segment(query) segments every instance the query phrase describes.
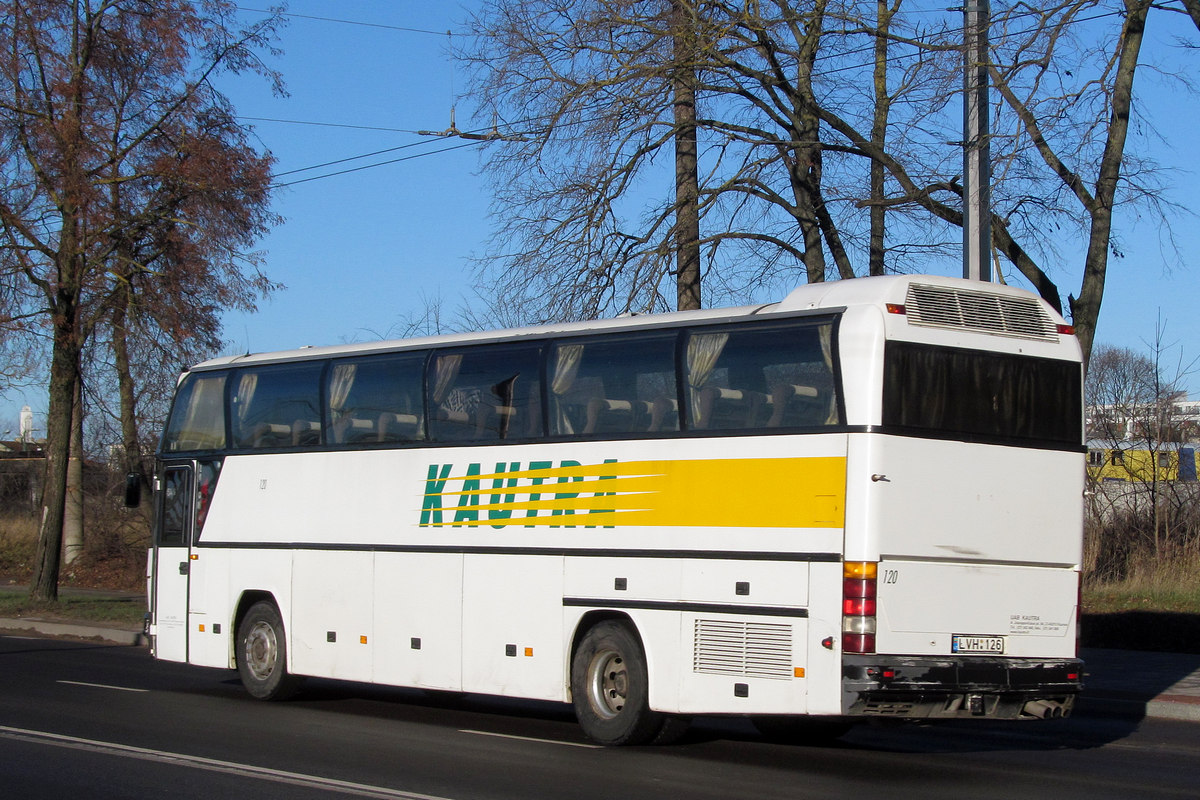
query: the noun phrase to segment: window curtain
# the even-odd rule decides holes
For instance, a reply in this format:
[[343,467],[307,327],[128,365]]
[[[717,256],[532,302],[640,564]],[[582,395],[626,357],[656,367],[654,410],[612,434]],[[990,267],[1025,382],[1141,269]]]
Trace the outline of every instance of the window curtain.
[[834,425],[839,423],[837,388],[833,370],[832,333],[832,324],[825,324],[818,327],[818,335],[823,359],[829,379],[829,384],[832,388],[829,394],[829,405],[825,424]]
[[330,382],[330,409],[335,418],[346,412],[346,403],[357,372],[357,364],[343,364],[335,365]]
[[440,406],[445,400],[462,367],[463,354],[452,354],[438,356],[435,367],[432,401],[432,406]]
[[699,409],[698,401],[700,391],[708,381],[729,338],[729,333],[692,334],[688,341],[686,360],[689,388],[689,400],[696,423],[702,424],[707,421],[698,419]]
[[562,398],[573,387],[582,359],[585,345],[579,344],[560,346],[556,348],[551,384],[554,403],[554,431],[559,434],[575,434]]

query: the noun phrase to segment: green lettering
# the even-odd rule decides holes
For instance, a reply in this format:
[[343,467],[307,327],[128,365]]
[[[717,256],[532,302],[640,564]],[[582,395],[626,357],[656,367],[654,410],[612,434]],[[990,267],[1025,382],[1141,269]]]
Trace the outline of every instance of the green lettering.
[[[454,521],[455,526],[462,522],[476,522],[480,519],[478,510],[480,483],[478,477],[481,473],[481,465],[477,463],[472,463],[468,465],[462,488],[462,493],[459,498],[458,509],[455,514]],[[475,476],[473,480],[471,476]]]
[[[492,478],[492,490],[507,488],[511,489],[516,487],[518,479],[514,477],[507,478]],[[512,515],[512,509],[500,509],[488,508],[488,520],[509,520]],[[509,463],[499,462],[495,468],[495,473],[516,472],[520,471],[520,462],[513,462]],[[490,497],[490,505],[496,505],[501,503],[501,494],[493,493]],[[504,493],[502,502],[513,503],[516,497],[515,493]],[[505,523],[491,525],[497,529],[504,528]]]
[[439,474],[439,466],[430,464],[428,468],[427,478],[420,518],[420,526],[437,525],[442,524],[442,513],[441,494],[452,469],[452,464],[441,465]]

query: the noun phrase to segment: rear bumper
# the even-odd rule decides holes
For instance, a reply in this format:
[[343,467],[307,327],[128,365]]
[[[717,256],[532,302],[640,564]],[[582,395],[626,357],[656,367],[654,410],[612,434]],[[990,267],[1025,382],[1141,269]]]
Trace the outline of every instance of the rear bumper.
[[873,655],[861,656],[845,655],[843,659],[842,688],[842,714],[855,717],[1034,719],[1063,717],[1070,714],[1076,697],[1082,688],[1083,662],[1078,659],[1044,659],[975,657],[949,658]]

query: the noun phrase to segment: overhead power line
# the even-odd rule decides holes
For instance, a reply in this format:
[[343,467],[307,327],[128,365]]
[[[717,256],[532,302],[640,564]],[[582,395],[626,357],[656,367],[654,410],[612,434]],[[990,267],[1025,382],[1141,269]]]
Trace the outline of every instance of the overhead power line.
[[285,187],[316,180],[350,173],[397,163],[447,152],[467,147],[478,146],[480,142],[469,141],[439,149],[388,160],[380,162],[300,179],[292,181],[272,184],[276,187]]
[[[287,12],[277,12],[279,16],[302,19],[377,28],[403,32],[442,36],[449,36],[452,31],[437,31],[377,23],[309,15]],[[269,10],[237,6],[237,10],[254,13],[271,14],[277,13]]]

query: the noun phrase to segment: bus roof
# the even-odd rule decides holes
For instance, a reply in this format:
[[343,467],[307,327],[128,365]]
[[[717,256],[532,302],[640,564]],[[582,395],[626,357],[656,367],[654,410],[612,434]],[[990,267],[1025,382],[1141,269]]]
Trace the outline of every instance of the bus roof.
[[[755,316],[792,316],[814,313],[836,312],[852,306],[867,305],[877,307],[887,303],[904,303],[910,284],[980,290],[980,282],[925,274],[868,277],[803,285],[793,290],[780,301],[764,304],[656,314],[630,314],[601,320],[555,323],[535,326],[329,346],[306,346],[291,350],[221,357],[203,362],[193,367],[193,371],[264,363],[285,362],[383,352],[398,352],[492,341],[517,341],[526,337],[563,336],[586,333],[666,327],[696,322],[717,322]],[[985,285],[988,293],[1029,299],[1036,296],[1023,289],[990,283]],[[1039,300],[1051,316],[1061,320],[1045,302]]]

